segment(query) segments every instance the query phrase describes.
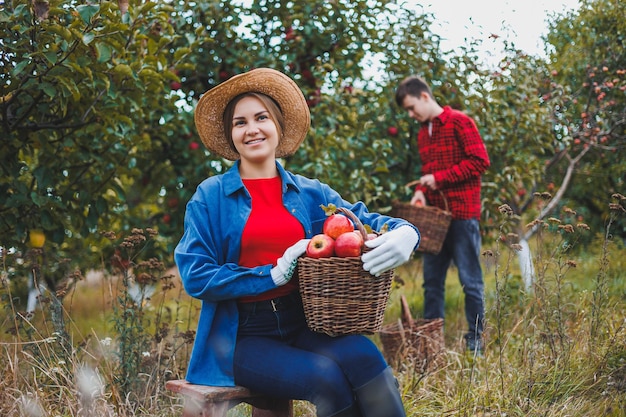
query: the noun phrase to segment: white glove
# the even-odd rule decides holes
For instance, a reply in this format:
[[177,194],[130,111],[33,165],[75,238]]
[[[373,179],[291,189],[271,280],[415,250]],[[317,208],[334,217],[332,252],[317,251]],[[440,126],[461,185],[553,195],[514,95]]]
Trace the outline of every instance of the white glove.
[[376,238],[365,242],[365,245],[372,250],[363,254],[361,258],[363,262],[363,268],[372,275],[379,276],[384,272],[394,268],[408,261],[419,240],[419,235],[413,227],[405,225],[383,234]]
[[277,287],[285,284],[290,280],[297,265],[297,258],[304,254],[310,239],[301,239],[285,251],[282,257],[277,260],[277,265],[270,271],[272,279]]

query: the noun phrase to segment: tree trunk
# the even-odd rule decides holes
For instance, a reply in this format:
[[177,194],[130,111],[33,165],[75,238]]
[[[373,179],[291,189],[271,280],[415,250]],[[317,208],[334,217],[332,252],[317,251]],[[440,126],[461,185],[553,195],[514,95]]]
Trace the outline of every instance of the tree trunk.
[[[518,254],[519,265],[522,277],[526,290],[530,290],[535,279],[535,272],[532,259],[532,254],[529,247],[528,242],[540,227],[540,223],[536,223],[521,237],[519,243],[522,248]],[[560,187],[555,195],[551,197],[549,202],[541,211],[536,220],[542,220],[550,214],[556,207],[562,198],[570,183],[575,167],[580,160],[592,147],[587,147],[582,150],[575,158],[571,158],[567,152],[563,155],[569,160],[567,169]]]

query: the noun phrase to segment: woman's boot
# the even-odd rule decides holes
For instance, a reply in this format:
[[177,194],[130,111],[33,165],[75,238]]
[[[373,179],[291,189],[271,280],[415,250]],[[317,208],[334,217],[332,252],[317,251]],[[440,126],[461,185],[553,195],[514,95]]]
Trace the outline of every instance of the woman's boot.
[[343,410],[336,414],[334,414],[330,417],[361,417],[359,410],[356,405],[353,405],[348,408]]
[[355,390],[357,401],[363,417],[406,417],[404,408],[399,390],[399,386],[391,368],[387,367],[383,372],[363,386]]

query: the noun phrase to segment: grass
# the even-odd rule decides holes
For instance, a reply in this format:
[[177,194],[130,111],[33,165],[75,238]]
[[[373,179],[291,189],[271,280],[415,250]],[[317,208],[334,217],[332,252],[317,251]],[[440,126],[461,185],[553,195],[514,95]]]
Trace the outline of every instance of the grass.
[[[537,272],[533,288],[525,289],[517,267],[517,247],[509,242],[514,235],[484,247],[483,261],[486,289],[486,350],[483,358],[476,358],[464,352],[462,336],[466,327],[463,308],[463,295],[455,268],[450,269],[446,286],[445,352],[439,365],[424,373],[404,366],[396,370],[408,416],[608,416],[626,416],[626,285],[623,242],[613,241],[609,231],[600,231],[595,242],[581,253],[574,250],[577,233],[593,233],[581,227],[570,228],[555,219],[543,222],[541,231],[531,243]],[[180,416],[181,400],[164,389],[164,380],[183,377],[191,348],[199,304],[184,293],[176,274],[154,260],[142,261],[130,247],[127,258],[134,262],[134,269],[120,268],[77,276],[65,286],[64,294],[43,293],[42,308],[33,315],[24,314],[15,300],[20,291],[10,273],[14,259],[4,253],[0,304],[6,311],[0,343],[0,362],[4,371],[0,380],[0,415],[34,417],[55,416]],[[402,283],[393,287],[384,322],[396,321],[400,315],[400,295],[406,295],[414,318],[419,318],[423,309],[420,255],[395,271]],[[131,298],[136,283],[156,289],[149,298]],[[296,401],[296,416],[314,416],[312,405]],[[246,416],[247,406],[241,405],[230,411],[229,416]],[[145,231],[136,231],[133,239],[123,241],[140,245]],[[372,337],[380,346],[379,336]]]

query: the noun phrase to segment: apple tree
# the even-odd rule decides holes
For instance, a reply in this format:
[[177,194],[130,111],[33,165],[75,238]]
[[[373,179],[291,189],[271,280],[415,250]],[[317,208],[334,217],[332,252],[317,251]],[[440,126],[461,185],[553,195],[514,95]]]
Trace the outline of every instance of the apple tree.
[[[599,14],[588,22],[576,15],[569,16],[549,40],[557,49],[550,65],[510,48],[509,56],[495,72],[482,66],[473,43],[460,54],[440,50],[440,38],[429,29],[435,18],[397,1],[297,1],[286,4],[277,0],[250,2],[151,2],[117,0],[86,4],[73,0],[25,1],[4,2],[0,17],[3,30],[0,75],[0,121],[2,130],[0,228],[0,246],[26,250],[29,230],[42,229],[47,238],[46,252],[57,258],[70,258],[81,267],[97,267],[111,255],[103,252],[101,232],[111,230],[129,233],[134,227],[158,229],[160,236],[151,250],[170,261],[172,250],[181,233],[185,204],[202,179],[226,171],[231,163],[209,153],[201,144],[193,124],[193,106],[202,93],[232,76],[256,67],[269,66],[285,72],[301,86],[312,112],[312,133],[295,155],[283,161],[287,168],[330,184],[349,200],[364,200],[373,210],[388,210],[391,200],[408,196],[403,185],[417,177],[421,168],[414,142],[418,127],[394,102],[394,90],[403,77],[416,73],[429,80],[439,101],[465,111],[476,119],[494,164],[485,177],[485,220],[501,202],[513,202],[522,209],[533,190],[542,189],[542,182],[559,184],[559,172],[577,146],[592,145],[589,152],[611,163],[611,180],[595,174],[586,180],[589,199],[599,188],[598,181],[618,181],[612,189],[619,189],[620,148],[623,144],[623,125],[619,124],[620,89],[623,84],[623,55],[618,55],[622,22]],[[595,25],[594,39],[581,37],[575,63],[573,51],[558,55],[568,41],[580,35],[572,24]],[[594,55],[606,50],[606,56],[581,67],[593,49]],[[582,127],[590,134],[597,128],[609,133],[586,139]],[[610,23],[615,30],[603,34],[599,28]],[[597,168],[586,155],[588,173]],[[603,7],[623,7],[597,1]]]
[[[615,193],[624,194],[626,165],[626,22],[623,18],[626,12],[626,3],[606,0],[583,0],[578,9],[553,22],[546,38],[549,55],[550,81],[544,86],[544,96],[551,107],[555,129],[555,141],[558,145],[553,163],[546,173],[548,184],[553,183],[559,188],[564,188],[563,195],[572,207],[579,207],[578,216],[596,230],[601,230],[608,215],[608,197]],[[620,230],[614,230],[622,239],[626,239],[626,225]]]
[[[188,124],[175,104],[177,98],[169,84],[178,79],[172,69],[188,52],[183,48],[171,52],[169,45],[177,35],[168,22],[172,6],[158,2],[140,2],[128,9],[128,3],[108,1],[96,3],[57,1],[4,1],[0,14],[2,52],[0,56],[0,121],[2,140],[0,171],[0,247],[26,251],[29,231],[42,230],[46,237],[47,271],[54,275],[54,259],[73,258],[76,265],[97,267],[103,256],[98,245],[101,230],[128,230],[136,221],[138,227],[150,226],[145,217],[158,210],[160,186],[145,180],[162,165],[163,144],[160,132],[165,124]],[[150,202],[137,210],[142,196],[152,195]]]
[[[247,6],[228,1],[192,3],[184,2],[105,1],[85,4],[74,0],[16,1],[4,2],[0,15],[2,30],[0,123],[2,127],[0,191],[4,197],[0,206],[0,246],[25,252],[31,230],[42,230],[46,238],[47,270],[52,283],[67,270],[53,271],[63,258],[82,268],[103,266],[112,254],[104,252],[102,232],[111,230],[129,234],[134,227],[158,229],[161,238],[152,250],[168,259],[181,232],[184,207],[199,181],[228,169],[230,163],[208,153],[200,143],[193,125],[193,103],[205,91],[233,75],[262,65],[286,71],[303,89],[312,111],[313,129],[310,139],[286,166],[328,182],[349,198],[372,200],[391,184],[381,180],[373,187],[372,173],[383,172],[393,158],[384,119],[388,108],[382,92],[364,82],[370,59],[393,45],[392,39],[380,38],[379,16],[389,16],[395,2],[296,2],[285,8],[280,1],[255,2]],[[397,26],[395,36],[407,27]],[[425,40],[424,28],[417,28]]]

